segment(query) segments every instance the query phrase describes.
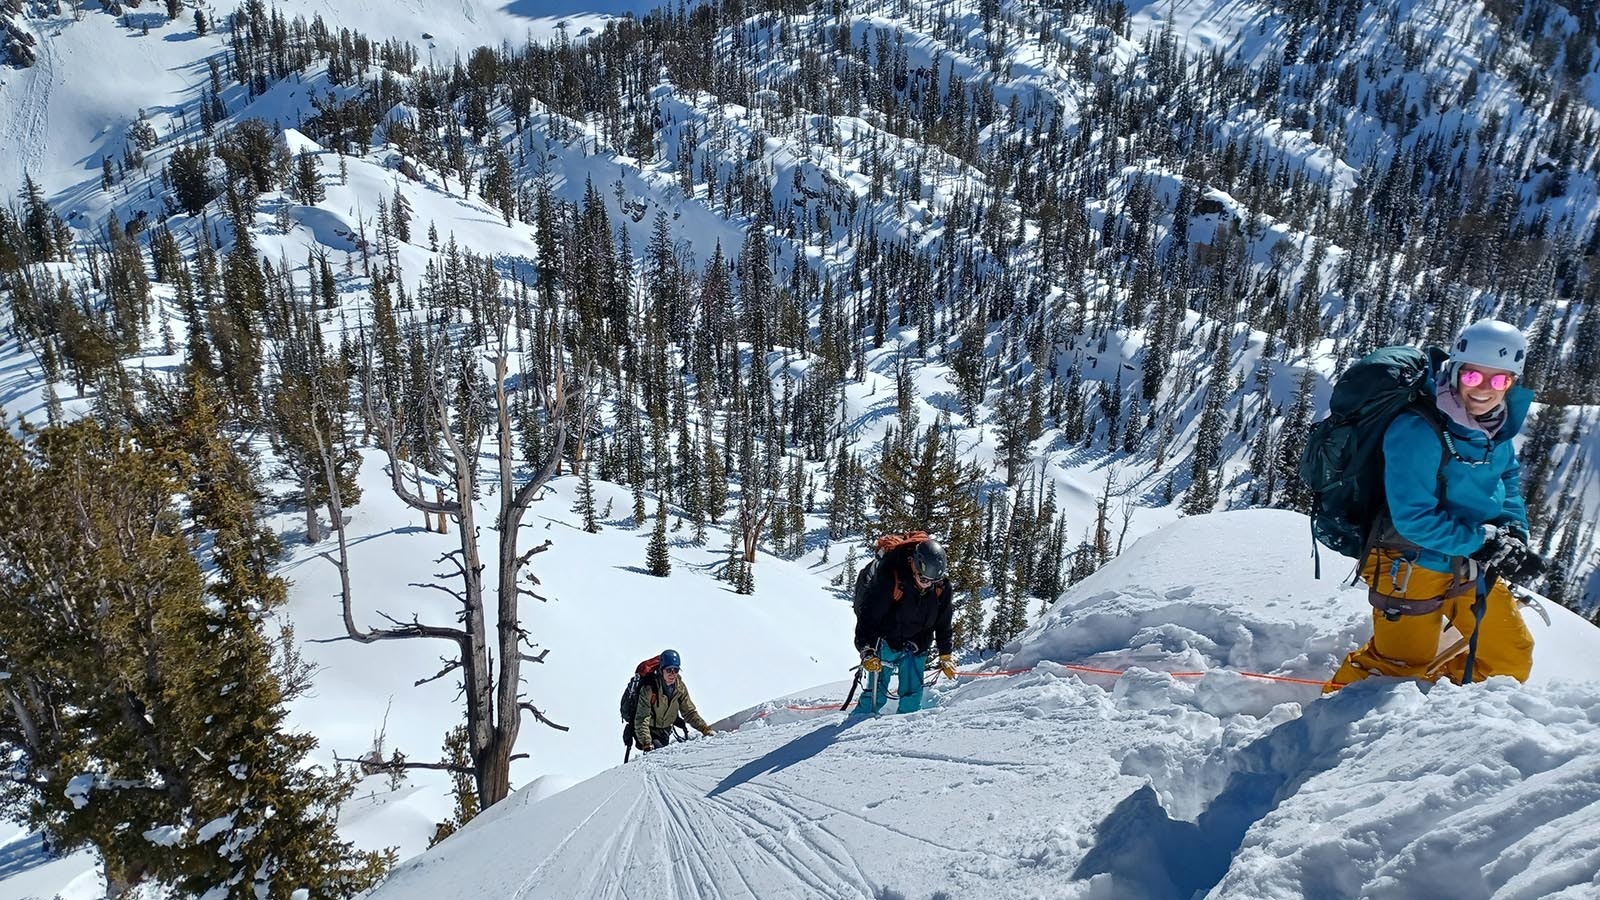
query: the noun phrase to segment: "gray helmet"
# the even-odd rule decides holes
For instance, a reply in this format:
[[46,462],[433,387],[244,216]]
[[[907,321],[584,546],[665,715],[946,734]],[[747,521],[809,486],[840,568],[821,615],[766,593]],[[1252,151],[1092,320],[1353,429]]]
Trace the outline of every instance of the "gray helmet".
[[919,543],[912,553],[911,560],[916,571],[923,578],[934,581],[944,579],[948,573],[948,559],[945,551],[937,541],[930,538]]
[[1449,353],[1450,362],[1457,371],[1463,363],[1508,371],[1520,378],[1523,374],[1527,348],[1526,338],[1519,329],[1507,323],[1493,319],[1483,319],[1467,326],[1460,332]]

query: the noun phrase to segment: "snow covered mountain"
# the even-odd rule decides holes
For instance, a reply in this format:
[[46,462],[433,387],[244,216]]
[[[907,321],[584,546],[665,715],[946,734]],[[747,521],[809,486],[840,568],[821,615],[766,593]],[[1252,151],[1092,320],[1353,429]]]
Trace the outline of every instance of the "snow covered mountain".
[[[729,718],[714,736],[656,752],[544,799],[514,798],[395,872],[373,900],[566,897],[751,898],[869,897],[1248,898],[1476,896],[1504,898],[1586,898],[1600,892],[1600,828],[1591,815],[1600,798],[1600,634],[1553,608],[1549,626],[1528,615],[1538,642],[1534,679],[1525,687],[1503,678],[1472,688],[1377,680],[1319,699],[1317,686],[1245,677],[1240,672],[1319,679],[1367,619],[1362,592],[1305,576],[1304,519],[1282,512],[1241,512],[1186,519],[1145,538],[1062,597],[1049,614],[976,674],[1022,669],[1021,673],[937,685],[938,706],[915,714],[872,718],[810,708],[843,697],[845,682],[822,686]],[[1126,674],[1090,674],[1078,665]]]
[[[732,67],[701,72],[648,34],[603,23],[644,3],[222,3],[205,4],[208,32],[146,6],[113,15],[89,1],[77,17],[34,6],[16,20],[43,39],[37,64],[0,74],[0,177],[17,186],[29,175],[80,237],[162,221],[180,243],[228,241],[219,177],[229,129],[260,118],[285,148],[309,149],[328,196],[306,204],[285,185],[267,193],[250,226],[260,254],[306,285],[323,253],[349,320],[368,296],[381,201],[404,199],[419,235],[396,243],[378,277],[413,289],[452,234],[463,249],[505,258],[526,279],[555,267],[564,292],[587,263],[539,254],[595,240],[572,232],[593,202],[635,258],[636,299],[674,297],[670,315],[684,315],[719,244],[734,284],[745,281],[744,247],[765,246],[773,289],[753,294],[776,311],[766,337],[775,405],[785,367],[799,402],[837,405],[846,385],[905,369],[930,415],[949,414],[948,434],[972,461],[1003,468],[1009,486],[1043,466],[1035,492],[1098,494],[1109,479],[1137,508],[1294,505],[1294,449],[1329,380],[1353,354],[1391,340],[1444,339],[1465,316],[1498,309],[1534,331],[1536,382],[1558,404],[1541,420],[1530,486],[1540,509],[1600,509],[1600,479],[1593,477],[1600,313],[1585,288],[1596,201],[1588,24],[1554,3],[1516,10],[1414,3],[1302,5],[1179,3],[1043,6],[1032,2],[799,4],[709,9],[700,26],[657,15],[657,26],[688,29]],[[1542,548],[1561,563],[1560,595],[1592,606],[1595,534],[1586,517],[1552,516],[1538,523]],[[140,367],[160,371],[163,326],[184,342],[186,314],[158,279]],[[169,167],[178,148],[215,145],[208,190],[179,204]],[[36,366],[6,373],[7,408],[39,417],[49,403]],[[857,455],[878,432],[847,408],[837,422],[807,421],[804,430],[845,436]],[[649,89],[604,64],[619,52],[659,71]],[[430,64],[449,83],[443,100],[406,96]],[[272,41],[227,32],[234,10],[257,15]],[[370,40],[349,62],[335,48],[340,28]],[[311,45],[292,65],[266,58],[291,40]],[[530,65],[549,77],[470,87]],[[443,115],[474,119],[459,150]],[[674,353],[712,324],[691,315]],[[807,463],[820,462],[830,438],[810,436]],[[807,357],[833,343],[832,367],[812,367]],[[550,40],[570,48],[540,56],[527,43]],[[414,57],[380,49],[390,39],[414,44]],[[340,123],[353,116],[372,126],[359,136]],[[313,141],[281,140],[295,126]]]
[[[549,483],[524,527],[553,548],[533,563],[543,597],[523,607],[523,626],[550,655],[524,668],[541,710],[571,732],[525,727],[512,781],[523,790],[396,876],[382,896],[1430,896],[1441,843],[1496,896],[1587,896],[1594,827],[1573,819],[1594,786],[1593,641],[1600,632],[1559,608],[1538,628],[1536,685],[1367,686],[1313,704],[1315,689],[1226,669],[1317,680],[1362,634],[1366,606],[1330,581],[1306,582],[1306,520],[1277,511],[1180,519],[1181,514],[1304,503],[1292,473],[1305,426],[1356,353],[1386,342],[1442,339],[1468,316],[1496,313],[1535,336],[1530,371],[1547,402],[1523,449],[1541,544],[1561,576],[1546,588],[1594,617],[1600,590],[1600,232],[1594,22],[1567,3],[793,0],[677,4],[665,13],[643,0],[220,0],[181,4],[0,2],[33,65],[0,68],[0,188],[32,181],[65,242],[12,266],[9,223],[31,243],[32,196],[0,217],[0,411],[34,424],[108,415],[147,376],[169,378],[242,328],[265,336],[237,391],[270,394],[288,341],[264,308],[235,315],[238,266],[279,306],[307,312],[354,372],[392,302],[414,366],[447,372],[456,359],[417,362],[424,335],[448,333],[449,352],[484,349],[482,306],[465,282],[516,310],[517,395],[554,356],[572,375],[597,370],[587,455],[569,450],[567,470],[593,474],[599,533],[584,532],[582,478]],[[851,577],[864,539],[887,519],[882,472],[938,441],[975,470],[957,554],[970,563],[975,626],[963,634],[967,669],[1028,670],[941,687],[939,710],[841,727],[837,716],[792,708],[843,697]],[[281,434],[241,414],[225,431],[259,455],[269,524],[290,546],[277,570],[294,583],[284,616],[319,669],[292,722],[319,737],[318,763],[369,752],[429,760],[461,715],[436,649],[414,643],[315,643],[339,635],[338,580],[305,520],[329,520],[289,473]],[[367,426],[360,427],[361,504],[347,509],[358,616],[454,620],[414,585],[434,581],[453,539],[423,530],[422,516],[400,503]],[[609,770],[620,754],[614,695],[638,660],[670,644],[702,704],[737,732]],[[449,777],[414,771],[402,784],[371,775],[340,820],[361,847],[417,855],[449,814]],[[99,896],[88,854],[51,859],[35,838],[0,836],[0,896]],[[688,475],[716,448],[731,508],[699,537]],[[672,576],[645,573],[649,518],[635,504],[667,512]],[[748,539],[757,563],[754,596],[733,593],[728,548]],[[460,879],[457,864],[494,860],[492,885]],[[204,274],[243,235],[255,258]],[[1142,668],[1117,679],[1065,667]]]

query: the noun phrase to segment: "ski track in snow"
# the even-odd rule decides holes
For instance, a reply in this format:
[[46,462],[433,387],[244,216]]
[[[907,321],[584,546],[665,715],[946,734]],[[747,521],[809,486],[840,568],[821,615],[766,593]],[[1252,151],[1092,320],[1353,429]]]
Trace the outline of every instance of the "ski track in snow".
[[44,139],[47,134],[49,111],[58,65],[58,53],[57,42],[46,37],[37,43],[39,50],[32,70],[35,74],[27,81],[26,86],[12,85],[22,87],[25,98],[18,126],[12,133],[28,136],[20,142],[24,159],[23,170],[38,179],[45,152],[48,148]]

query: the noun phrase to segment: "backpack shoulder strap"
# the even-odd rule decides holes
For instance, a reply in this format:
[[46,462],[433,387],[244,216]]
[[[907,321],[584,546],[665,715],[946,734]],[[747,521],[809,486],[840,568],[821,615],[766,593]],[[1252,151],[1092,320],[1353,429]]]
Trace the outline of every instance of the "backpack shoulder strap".
[[1446,426],[1436,406],[1423,398],[1411,404],[1410,409],[1415,411],[1433,430],[1440,441],[1441,457],[1437,473],[1437,495],[1442,503],[1446,490],[1445,466],[1452,455],[1451,441],[1445,430]]

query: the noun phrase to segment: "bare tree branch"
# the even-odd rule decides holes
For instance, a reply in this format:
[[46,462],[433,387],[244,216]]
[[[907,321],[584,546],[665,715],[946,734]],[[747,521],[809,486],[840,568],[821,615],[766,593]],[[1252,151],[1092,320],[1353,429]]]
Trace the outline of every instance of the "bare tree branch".
[[516,567],[520,570],[533,556],[546,551],[553,545],[551,539],[546,539],[543,544],[537,546],[530,549],[516,559]]
[[468,602],[463,593],[439,584],[431,583],[418,583],[414,582],[407,585],[409,586],[424,589],[430,589],[440,591],[446,593],[460,603],[465,604]]
[[407,760],[377,760],[370,758],[346,758],[335,755],[335,762],[355,764],[367,769],[379,771],[403,771],[412,769],[435,770],[446,771],[459,774],[471,775],[475,773],[472,767],[445,763],[414,762]]
[[462,662],[458,659],[453,660],[441,658],[441,660],[445,665],[439,672],[432,676],[415,681],[413,687],[419,687],[423,685],[440,679],[457,670],[462,669]]
[[567,726],[560,725],[548,719],[542,712],[529,702],[524,701],[518,704],[519,708],[532,714],[540,722],[556,730],[565,732],[571,729]]

